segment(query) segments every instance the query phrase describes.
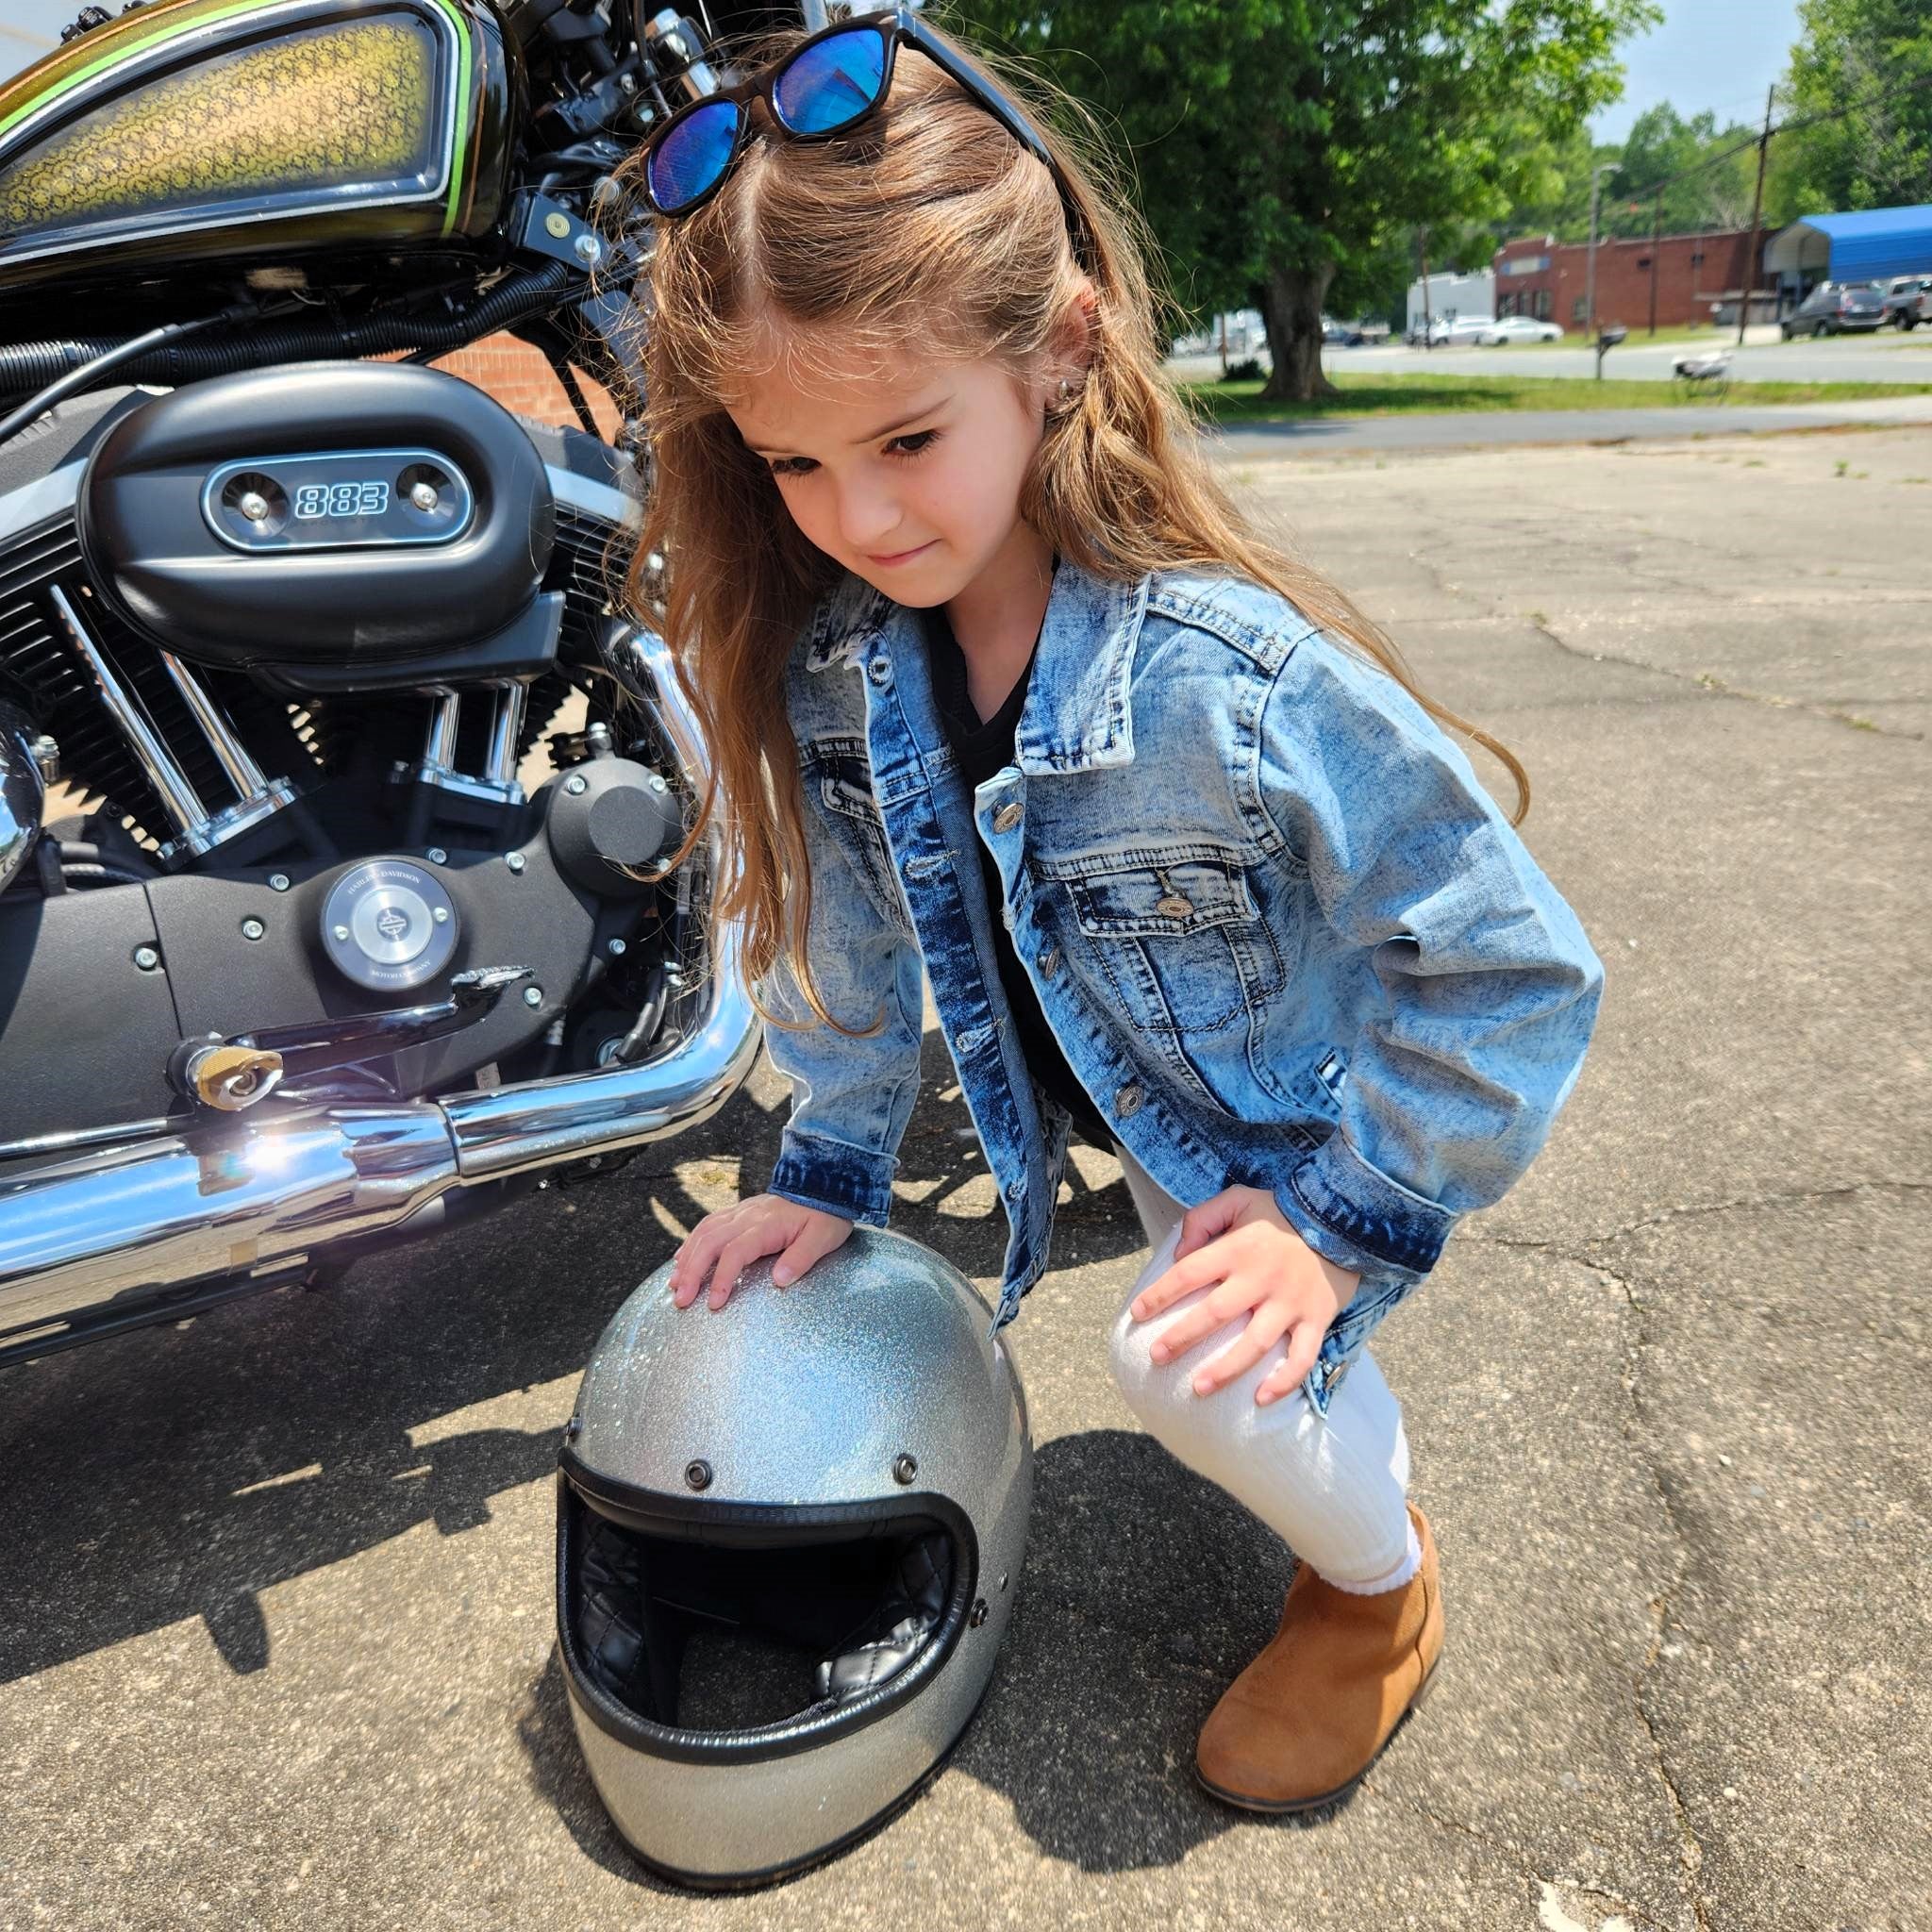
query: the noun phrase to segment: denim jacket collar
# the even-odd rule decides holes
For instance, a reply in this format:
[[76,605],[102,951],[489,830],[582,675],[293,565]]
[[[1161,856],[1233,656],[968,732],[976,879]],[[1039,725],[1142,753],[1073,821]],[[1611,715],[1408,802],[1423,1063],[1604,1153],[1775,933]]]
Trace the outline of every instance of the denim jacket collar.
[[[1146,613],[1150,577],[1125,582],[1096,576],[1063,558],[1050,591],[1031,682],[1016,732],[1016,763],[1029,776],[1131,763],[1134,754],[1129,689],[1135,646]],[[924,648],[917,615],[850,573],[816,609],[807,635],[807,670],[857,664],[875,641],[891,656]]]

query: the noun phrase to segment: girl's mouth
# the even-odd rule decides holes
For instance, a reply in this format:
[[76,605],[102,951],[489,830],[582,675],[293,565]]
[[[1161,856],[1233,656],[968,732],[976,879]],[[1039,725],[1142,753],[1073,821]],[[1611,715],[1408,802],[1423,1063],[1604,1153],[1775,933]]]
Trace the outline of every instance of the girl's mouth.
[[906,551],[884,556],[868,555],[868,560],[875,565],[884,566],[897,566],[922,555],[939,540],[930,540],[926,543]]

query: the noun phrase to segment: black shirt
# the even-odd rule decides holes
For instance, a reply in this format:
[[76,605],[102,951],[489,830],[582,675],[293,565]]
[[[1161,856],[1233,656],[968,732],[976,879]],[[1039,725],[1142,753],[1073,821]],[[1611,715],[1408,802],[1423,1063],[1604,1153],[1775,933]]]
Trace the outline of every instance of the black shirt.
[[[1092,1144],[1110,1154],[1116,1141],[1093,1102],[1075,1077],[1048,1024],[1001,915],[1003,887],[993,856],[980,840],[979,858],[997,965],[1023,1058],[1034,1081],[1073,1117],[1074,1129]],[[1032,656],[996,715],[982,722],[971,698],[966,661],[941,606],[924,612],[933,690],[942,725],[969,789],[974,789],[1014,761],[1016,730],[1032,675]]]

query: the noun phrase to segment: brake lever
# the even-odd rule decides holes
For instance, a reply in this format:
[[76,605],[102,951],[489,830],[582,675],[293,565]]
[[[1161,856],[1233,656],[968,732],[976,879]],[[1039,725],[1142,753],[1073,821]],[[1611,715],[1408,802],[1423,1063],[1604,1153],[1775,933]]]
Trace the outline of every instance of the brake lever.
[[373,1098],[389,1085],[363,1065],[462,1030],[491,1016],[508,989],[532,975],[529,967],[473,968],[452,976],[449,998],[418,1006],[258,1028],[226,1037],[212,1033],[198,1041],[184,1041],[170,1058],[167,1075],[173,1088],[197,1108],[235,1113],[251,1108],[289,1081],[326,1072],[357,1070],[362,1078],[346,1082]]

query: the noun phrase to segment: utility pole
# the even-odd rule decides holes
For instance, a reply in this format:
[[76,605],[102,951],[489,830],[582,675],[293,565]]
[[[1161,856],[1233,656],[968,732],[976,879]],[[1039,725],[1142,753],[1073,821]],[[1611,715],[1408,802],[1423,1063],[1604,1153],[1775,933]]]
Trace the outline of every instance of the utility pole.
[[1586,318],[1586,341],[1592,340],[1596,337],[1596,258],[1598,243],[1600,187],[1602,175],[1618,171],[1621,162],[1605,162],[1592,168],[1589,246],[1587,257]]
[[1432,348],[1433,326],[1427,245],[1428,228],[1424,224],[1420,229],[1420,240],[1424,330],[1423,345],[1426,350]]
[[1750,239],[1742,273],[1737,346],[1743,347],[1748,318],[1750,297],[1757,272],[1757,260],[1768,146],[1775,92],[1774,84],[1768,90],[1764,125],[1758,145],[1758,155]]
[[1649,299],[1649,317],[1648,333],[1654,339],[1657,326],[1658,278],[1660,256],[1662,191],[1660,187],[1655,200]]

